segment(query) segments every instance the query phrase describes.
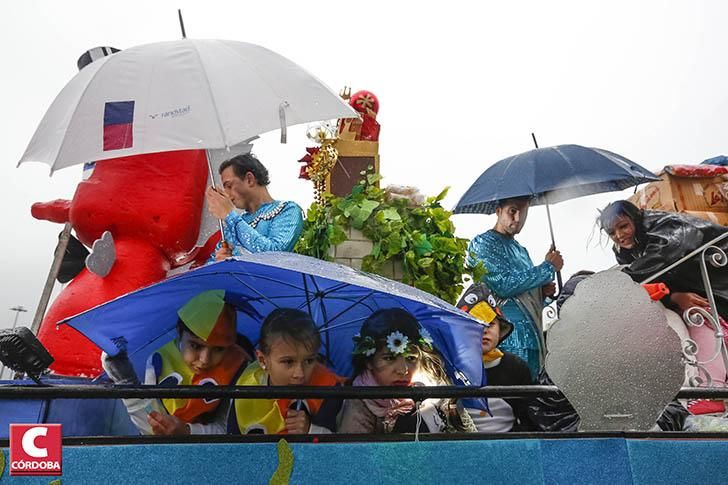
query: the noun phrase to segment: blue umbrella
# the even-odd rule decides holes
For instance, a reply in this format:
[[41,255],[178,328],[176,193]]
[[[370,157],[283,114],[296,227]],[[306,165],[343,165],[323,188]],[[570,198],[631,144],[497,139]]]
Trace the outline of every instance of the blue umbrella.
[[[503,159],[486,169],[464,194],[453,210],[454,213],[477,213],[490,214],[494,213],[500,200],[518,197],[531,196],[531,205],[546,205],[552,248],[556,248],[552,222],[548,205],[583,196],[620,190],[647,182],[661,180],[652,172],[622,156],[606,150],[575,145],[562,145],[551,147],[539,148],[532,133],[536,149]],[[556,272],[559,290],[563,287],[560,272]]]
[[486,169],[464,194],[454,209],[453,213],[477,213],[490,214],[494,213],[499,200],[532,195],[531,205],[551,204],[583,196],[606,192],[617,191],[647,182],[661,180],[652,172],[622,156],[606,150],[575,145],[562,145],[536,149],[503,159]]
[[399,307],[410,311],[429,332],[446,361],[447,370],[456,383],[481,385],[483,378],[481,354],[481,339],[484,326],[475,318],[434,296],[409,286],[344,266],[290,253],[261,253],[247,255],[199,268],[129,294],[65,320],[111,356],[123,350],[127,351],[137,370],[142,370],[146,357],[174,336],[177,319],[176,311],[193,296],[205,290],[225,289],[227,301],[237,307],[238,315],[238,331],[253,343],[257,342],[262,319],[275,308],[290,307],[308,311],[318,325],[322,336],[322,354],[338,374],[345,376],[351,375],[352,337],[359,332],[362,323],[373,311],[383,308]]

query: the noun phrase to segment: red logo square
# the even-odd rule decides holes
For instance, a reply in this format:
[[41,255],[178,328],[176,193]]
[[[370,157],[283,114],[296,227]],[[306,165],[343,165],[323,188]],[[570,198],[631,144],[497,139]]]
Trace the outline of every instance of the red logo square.
[[10,424],[10,476],[33,475],[60,476],[62,464],[62,439],[61,424]]

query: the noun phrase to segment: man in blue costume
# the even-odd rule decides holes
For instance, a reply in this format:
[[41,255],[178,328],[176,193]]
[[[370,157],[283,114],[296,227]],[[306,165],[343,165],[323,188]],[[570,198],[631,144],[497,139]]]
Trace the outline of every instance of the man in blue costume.
[[542,328],[542,311],[545,297],[551,297],[555,295],[554,273],[563,267],[563,259],[559,251],[552,248],[546,255],[545,260],[537,266],[533,265],[527,250],[513,238],[521,231],[526,221],[531,198],[516,198],[499,201],[496,211],[497,219],[495,227],[477,236],[470,242],[468,250],[471,265],[481,259],[487,271],[483,279],[486,284],[497,297],[503,300],[501,308],[506,319],[513,323],[515,331],[499,346],[502,350],[512,353],[526,361],[534,378],[537,377],[543,363],[545,347]]
[[[207,192],[208,207],[211,214],[224,222],[224,240],[227,244],[218,244],[214,256],[210,259],[219,261],[245,252],[282,251],[292,251],[303,229],[303,211],[295,202],[274,200],[268,191],[269,178],[267,170],[257,158],[250,154],[242,154],[223,162],[219,168],[224,192],[210,187]],[[243,209],[242,213],[234,209]]]

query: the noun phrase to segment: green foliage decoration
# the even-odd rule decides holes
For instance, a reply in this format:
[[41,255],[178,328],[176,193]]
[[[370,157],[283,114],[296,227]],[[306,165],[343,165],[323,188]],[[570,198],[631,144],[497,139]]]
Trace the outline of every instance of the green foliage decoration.
[[382,275],[382,267],[387,261],[400,260],[403,265],[403,282],[439,297],[444,300],[454,304],[463,289],[463,275],[478,282],[486,272],[481,262],[471,268],[465,263],[468,240],[454,236],[455,227],[450,219],[452,214],[441,206],[449,187],[434,197],[427,198],[423,205],[411,206],[409,200],[398,198],[388,198],[384,190],[377,186],[382,175],[371,173],[371,166],[368,172],[361,172],[363,178],[347,197],[336,197],[327,193],[322,204],[314,202],[307,211],[303,232],[294,252],[330,261],[329,249],[347,240],[347,231],[350,227],[359,230],[373,242],[372,252],[362,260],[362,270]]

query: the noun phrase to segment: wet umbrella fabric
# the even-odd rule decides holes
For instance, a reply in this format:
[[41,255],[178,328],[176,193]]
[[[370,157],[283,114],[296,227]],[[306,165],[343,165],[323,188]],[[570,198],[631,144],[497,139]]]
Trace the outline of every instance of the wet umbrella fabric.
[[456,383],[479,385],[483,383],[481,339],[484,326],[474,318],[438,298],[409,286],[347,267],[296,254],[271,252],[248,255],[199,268],[129,294],[71,318],[66,321],[113,357],[122,349],[128,352],[138,372],[150,353],[174,337],[177,319],[176,311],[192,297],[205,290],[225,289],[227,301],[236,306],[238,313],[238,332],[256,344],[263,318],[275,308],[284,307],[298,308],[310,313],[319,327],[322,337],[321,352],[338,374],[346,376],[351,374],[352,337],[358,333],[365,318],[377,309],[396,307],[410,311],[431,334],[435,346],[445,357],[448,372]]
[[302,123],[339,118],[357,118],[357,113],[334,92],[304,69],[282,56],[257,45],[225,40],[182,39],[133,47],[96,60],[85,67],[62,89],[44,116],[19,163],[34,161],[50,164],[51,171],[81,163],[142,154],[191,149],[218,149],[227,148],[271,130]]
[[620,190],[647,182],[660,180],[652,172],[620,155],[598,148],[589,148],[577,145],[561,145],[536,149],[503,159],[486,169],[465,193],[455,207],[453,213],[477,213],[490,214],[494,213],[499,200],[525,196],[534,196],[530,205],[551,204],[587,195]]

